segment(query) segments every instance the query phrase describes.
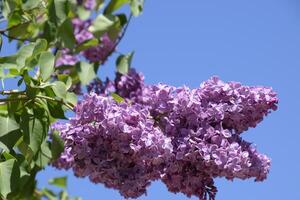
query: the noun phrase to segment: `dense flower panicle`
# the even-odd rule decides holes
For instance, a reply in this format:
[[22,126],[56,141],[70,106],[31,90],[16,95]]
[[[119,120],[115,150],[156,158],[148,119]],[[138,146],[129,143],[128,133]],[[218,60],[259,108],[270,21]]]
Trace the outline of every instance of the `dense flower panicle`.
[[127,198],[131,197],[134,198],[146,193],[146,188],[152,180],[158,179],[160,175],[159,169],[166,158],[171,155],[172,150],[171,139],[165,136],[158,127],[154,127],[154,121],[152,120],[148,110],[138,105],[129,107],[126,103],[118,104],[111,98],[91,94],[76,106],[76,115],[62,132],[61,135],[65,142],[65,151],[62,157],[54,164],[60,168],[69,168],[69,164],[65,162],[65,156],[74,161],[72,167],[76,176],[83,177],[88,176],[92,182],[105,184],[108,187],[118,189],[123,196]]
[[[212,179],[219,177],[224,177],[230,180],[237,178],[242,179],[253,178],[257,181],[263,181],[267,176],[270,166],[270,159],[266,156],[257,152],[254,146],[241,138],[241,133],[250,127],[254,127],[272,110],[276,110],[278,101],[275,93],[270,88],[262,87],[249,87],[233,82],[225,83],[215,77],[205,82],[198,89],[190,89],[186,87],[174,87],[163,84],[153,85],[144,85],[143,76],[131,69],[127,75],[118,74],[114,82],[108,80],[104,83],[99,82],[90,87],[90,91],[98,91],[99,96],[92,94],[77,106],[75,119],[71,120],[67,133],[75,139],[67,139],[63,130],[62,135],[66,143],[73,141],[66,146],[66,150],[59,161],[64,164],[70,154],[74,157],[73,169],[78,176],[89,176],[92,181],[104,183],[105,185],[119,190],[124,197],[138,197],[146,192],[145,188],[151,181],[160,177],[171,192],[181,192],[189,196],[195,195],[202,200],[209,198],[214,200],[217,190]],[[108,94],[109,83],[111,88],[130,103],[115,104]],[[131,147],[128,154],[123,151],[124,147]],[[108,172],[103,164],[103,159],[107,168],[117,170]],[[162,141],[151,143],[147,146],[149,137],[154,141]],[[97,162],[90,160],[91,155],[98,158]],[[120,175],[122,169],[126,170],[126,177]],[[127,187],[120,186],[122,181],[127,183]],[[106,162],[108,158],[114,158],[113,162]],[[123,140],[124,135],[128,136],[130,140]],[[127,117],[132,119],[131,123],[126,122]],[[130,153],[134,148],[136,153]],[[136,147],[138,143],[142,148]],[[155,160],[154,156],[160,158]],[[127,163],[134,163],[134,166]],[[113,147],[118,147],[116,151]]]
[[[149,108],[153,118],[157,120],[163,132],[169,136],[173,137],[172,141],[175,157],[174,162],[170,162],[165,172],[163,180],[171,191],[183,192],[189,196],[194,195],[201,197],[205,196],[205,193],[209,187],[205,184],[193,184],[188,181],[175,181],[178,180],[192,180],[197,176],[199,181],[206,174],[211,177],[225,177],[229,179],[238,178],[244,179],[254,177],[257,181],[261,181],[265,179],[270,167],[270,160],[264,155],[259,154],[250,144],[243,141],[238,134],[250,127],[255,127],[270,110],[276,110],[276,105],[278,101],[275,94],[270,88],[241,86],[239,83],[225,83],[214,77],[200,86],[202,87],[198,89],[191,90],[185,87],[177,88],[162,84],[151,86],[147,86],[143,89],[143,93],[139,99],[139,103],[141,103]],[[186,174],[186,165],[191,166],[196,166],[200,171],[194,170],[192,174]],[[210,195],[214,196],[212,190]],[[189,187],[191,183],[194,187]]]
[[233,82],[225,83],[217,78],[218,77],[214,77],[206,82],[202,84],[200,90],[202,96],[211,102],[215,102],[222,106],[225,112],[224,119],[224,125],[235,130],[240,133],[246,130],[250,127],[255,127],[263,118],[271,110],[276,110],[278,100],[275,92],[271,88],[265,87],[255,87],[243,86],[239,83]]

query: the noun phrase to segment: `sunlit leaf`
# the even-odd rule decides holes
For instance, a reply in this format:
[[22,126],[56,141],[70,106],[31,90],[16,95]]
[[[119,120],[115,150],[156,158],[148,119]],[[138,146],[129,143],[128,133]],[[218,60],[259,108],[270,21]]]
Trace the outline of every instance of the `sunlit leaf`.
[[110,14],[117,10],[125,4],[130,2],[130,0],[111,0],[107,6],[104,11],[104,14]]
[[134,54],[134,52],[131,53],[127,55],[120,55],[117,59],[116,63],[117,67],[117,71],[122,74],[127,74],[131,66],[132,59]]
[[50,180],[49,179],[49,184],[54,185],[58,187],[60,187],[64,189],[66,188],[67,184],[67,177],[65,176],[63,177],[54,178]]
[[7,198],[7,195],[12,191],[18,186],[18,182],[20,177],[20,173],[19,168],[15,159],[10,159],[3,162],[0,162],[0,194],[5,198]]
[[57,131],[53,131],[51,136],[52,140],[51,147],[52,156],[53,160],[56,160],[61,154],[64,150],[64,142],[59,135],[59,133]]
[[117,103],[121,103],[125,101],[124,98],[123,98],[117,94],[115,93],[111,93],[111,95],[113,98]]
[[111,18],[109,18],[103,15],[100,15],[96,17],[96,18],[93,22],[91,26],[89,27],[89,31],[90,31],[96,36],[94,37],[98,37],[102,36],[103,33],[108,32],[108,31],[115,23],[115,19]]
[[1,137],[15,130],[19,129],[19,124],[15,121],[16,120],[8,116],[4,116],[0,115],[0,137]]
[[96,77],[96,75],[94,70],[94,66],[92,64],[84,62],[80,62],[78,66],[77,64],[77,72],[80,80],[82,84],[86,85]]
[[54,71],[55,56],[52,53],[48,52],[42,52],[39,59],[40,73],[40,74],[43,80],[47,80],[51,75]]

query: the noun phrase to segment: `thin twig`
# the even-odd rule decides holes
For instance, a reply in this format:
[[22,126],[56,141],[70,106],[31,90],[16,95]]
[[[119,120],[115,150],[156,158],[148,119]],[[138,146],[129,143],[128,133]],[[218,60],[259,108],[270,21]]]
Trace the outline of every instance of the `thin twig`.
[[21,97],[19,98],[12,98],[0,99],[0,103],[5,102],[21,101],[26,101],[31,99],[27,97]]
[[110,52],[113,53],[114,51],[114,50],[119,44],[125,35],[126,32],[128,28],[130,23],[133,16],[133,14],[131,13],[128,19],[127,23],[124,28],[120,36],[114,46],[113,50]]
[[3,90],[5,91],[0,91],[0,95],[4,95],[19,94],[24,94],[25,92],[25,91],[11,90]]
[[30,41],[28,42],[33,42],[33,40],[29,39],[23,39],[10,36],[4,32],[0,32],[0,34],[1,34],[9,39],[13,40],[17,40],[23,42]]
[[[118,38],[116,42],[111,50],[107,55],[105,59],[103,59],[104,61],[108,59],[107,58],[111,56],[112,54],[113,53],[117,51],[115,50],[116,48],[120,43],[122,39],[123,39],[128,28],[130,23],[133,16],[133,14],[131,13],[125,26],[123,29],[122,33],[121,34]],[[117,53],[119,53],[118,51]]]
[[27,22],[20,24],[18,24],[14,26],[12,26],[6,29],[0,29],[0,34],[8,38],[9,39],[22,41],[23,42],[28,41],[32,42],[34,40],[28,39],[23,39],[14,37],[7,34],[6,32],[11,30],[19,26],[29,23],[31,23],[31,21],[27,21]]
[[71,104],[66,102],[62,99],[56,99],[51,97],[40,95],[36,95],[37,98],[46,99],[44,100],[54,101],[60,103],[61,103],[67,107],[68,109],[73,110],[73,107],[75,107]]
[[50,97],[41,95],[37,95],[33,98],[26,97],[12,98],[0,99],[0,104],[3,103],[11,102],[16,101],[24,101],[33,100],[35,98],[46,99],[44,100],[54,101],[62,104],[66,106],[68,109],[73,110],[74,105],[73,105],[70,103],[65,102],[63,99],[57,99]]

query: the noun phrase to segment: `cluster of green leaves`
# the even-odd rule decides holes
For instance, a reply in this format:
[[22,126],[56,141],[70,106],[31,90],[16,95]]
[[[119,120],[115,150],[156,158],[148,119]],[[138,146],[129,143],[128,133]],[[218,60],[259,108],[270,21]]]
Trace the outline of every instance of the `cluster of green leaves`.
[[[0,76],[2,88],[0,94],[0,199],[39,199],[43,198],[54,199],[69,199],[65,190],[57,194],[47,189],[37,190],[36,174],[60,156],[64,145],[58,133],[54,131],[49,137],[50,125],[59,119],[66,120],[65,111],[72,110],[77,101],[77,96],[70,89],[77,84],[86,85],[96,77],[100,62],[91,63],[84,61],[80,62],[73,66],[65,66],[55,67],[55,63],[60,54],[61,48],[68,48],[72,54],[76,54],[100,43],[99,38],[104,34],[117,41],[123,36],[129,20],[126,14],[117,12],[121,7],[127,4],[130,8],[131,15],[137,16],[142,12],[143,0],[113,0],[109,1],[97,0],[97,5],[94,11],[87,10],[75,0],[2,0],[2,14],[6,20],[6,28],[0,31],[0,47],[7,45],[3,44],[3,37],[7,37],[11,41],[18,40],[18,49],[16,53],[10,56],[0,57]],[[81,44],[76,43],[71,18],[78,17],[86,19],[92,16],[93,22],[89,29],[96,37]],[[121,73],[127,73],[133,54],[121,55],[117,60],[117,70]],[[5,79],[14,79],[16,83],[16,90],[5,90]],[[53,179],[52,184],[65,187],[65,179]],[[68,75],[64,74],[65,70],[69,71]]]

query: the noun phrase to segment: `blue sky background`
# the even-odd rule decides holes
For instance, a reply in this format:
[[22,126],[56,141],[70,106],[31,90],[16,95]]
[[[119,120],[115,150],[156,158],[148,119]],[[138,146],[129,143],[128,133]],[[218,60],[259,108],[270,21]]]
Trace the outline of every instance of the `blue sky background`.
[[[144,14],[132,22],[118,50],[125,53],[132,50],[136,52],[133,64],[135,68],[144,73],[147,83],[151,84],[161,82],[177,86],[186,85],[190,87],[196,87],[213,75],[217,75],[225,81],[235,80],[248,85],[259,85],[272,86],[280,97],[279,110],[269,115],[257,128],[244,132],[244,138],[257,144],[259,151],[266,154],[272,158],[272,166],[268,179],[262,183],[256,183],[252,180],[242,181],[236,180],[232,182],[221,179],[216,180],[219,191],[217,195],[217,200],[257,200],[270,199],[274,200],[291,199],[300,199],[300,165],[299,144],[300,136],[298,128],[300,121],[300,77],[300,0],[195,0],[184,1],[166,0],[150,0],[146,2]],[[44,186],[51,177],[69,174],[68,190],[70,194],[82,196],[84,200],[119,200],[123,199],[116,191],[92,184],[86,179],[79,179],[74,177],[71,172],[60,171],[48,168],[39,175],[39,185]],[[164,185],[160,182],[155,182],[149,188],[147,196],[143,196],[138,200],[183,200],[188,198],[183,195],[169,193]],[[100,69],[100,76],[112,75],[114,68],[114,58],[111,58],[107,65]],[[13,52],[15,48],[5,48],[1,54],[8,54]]]

